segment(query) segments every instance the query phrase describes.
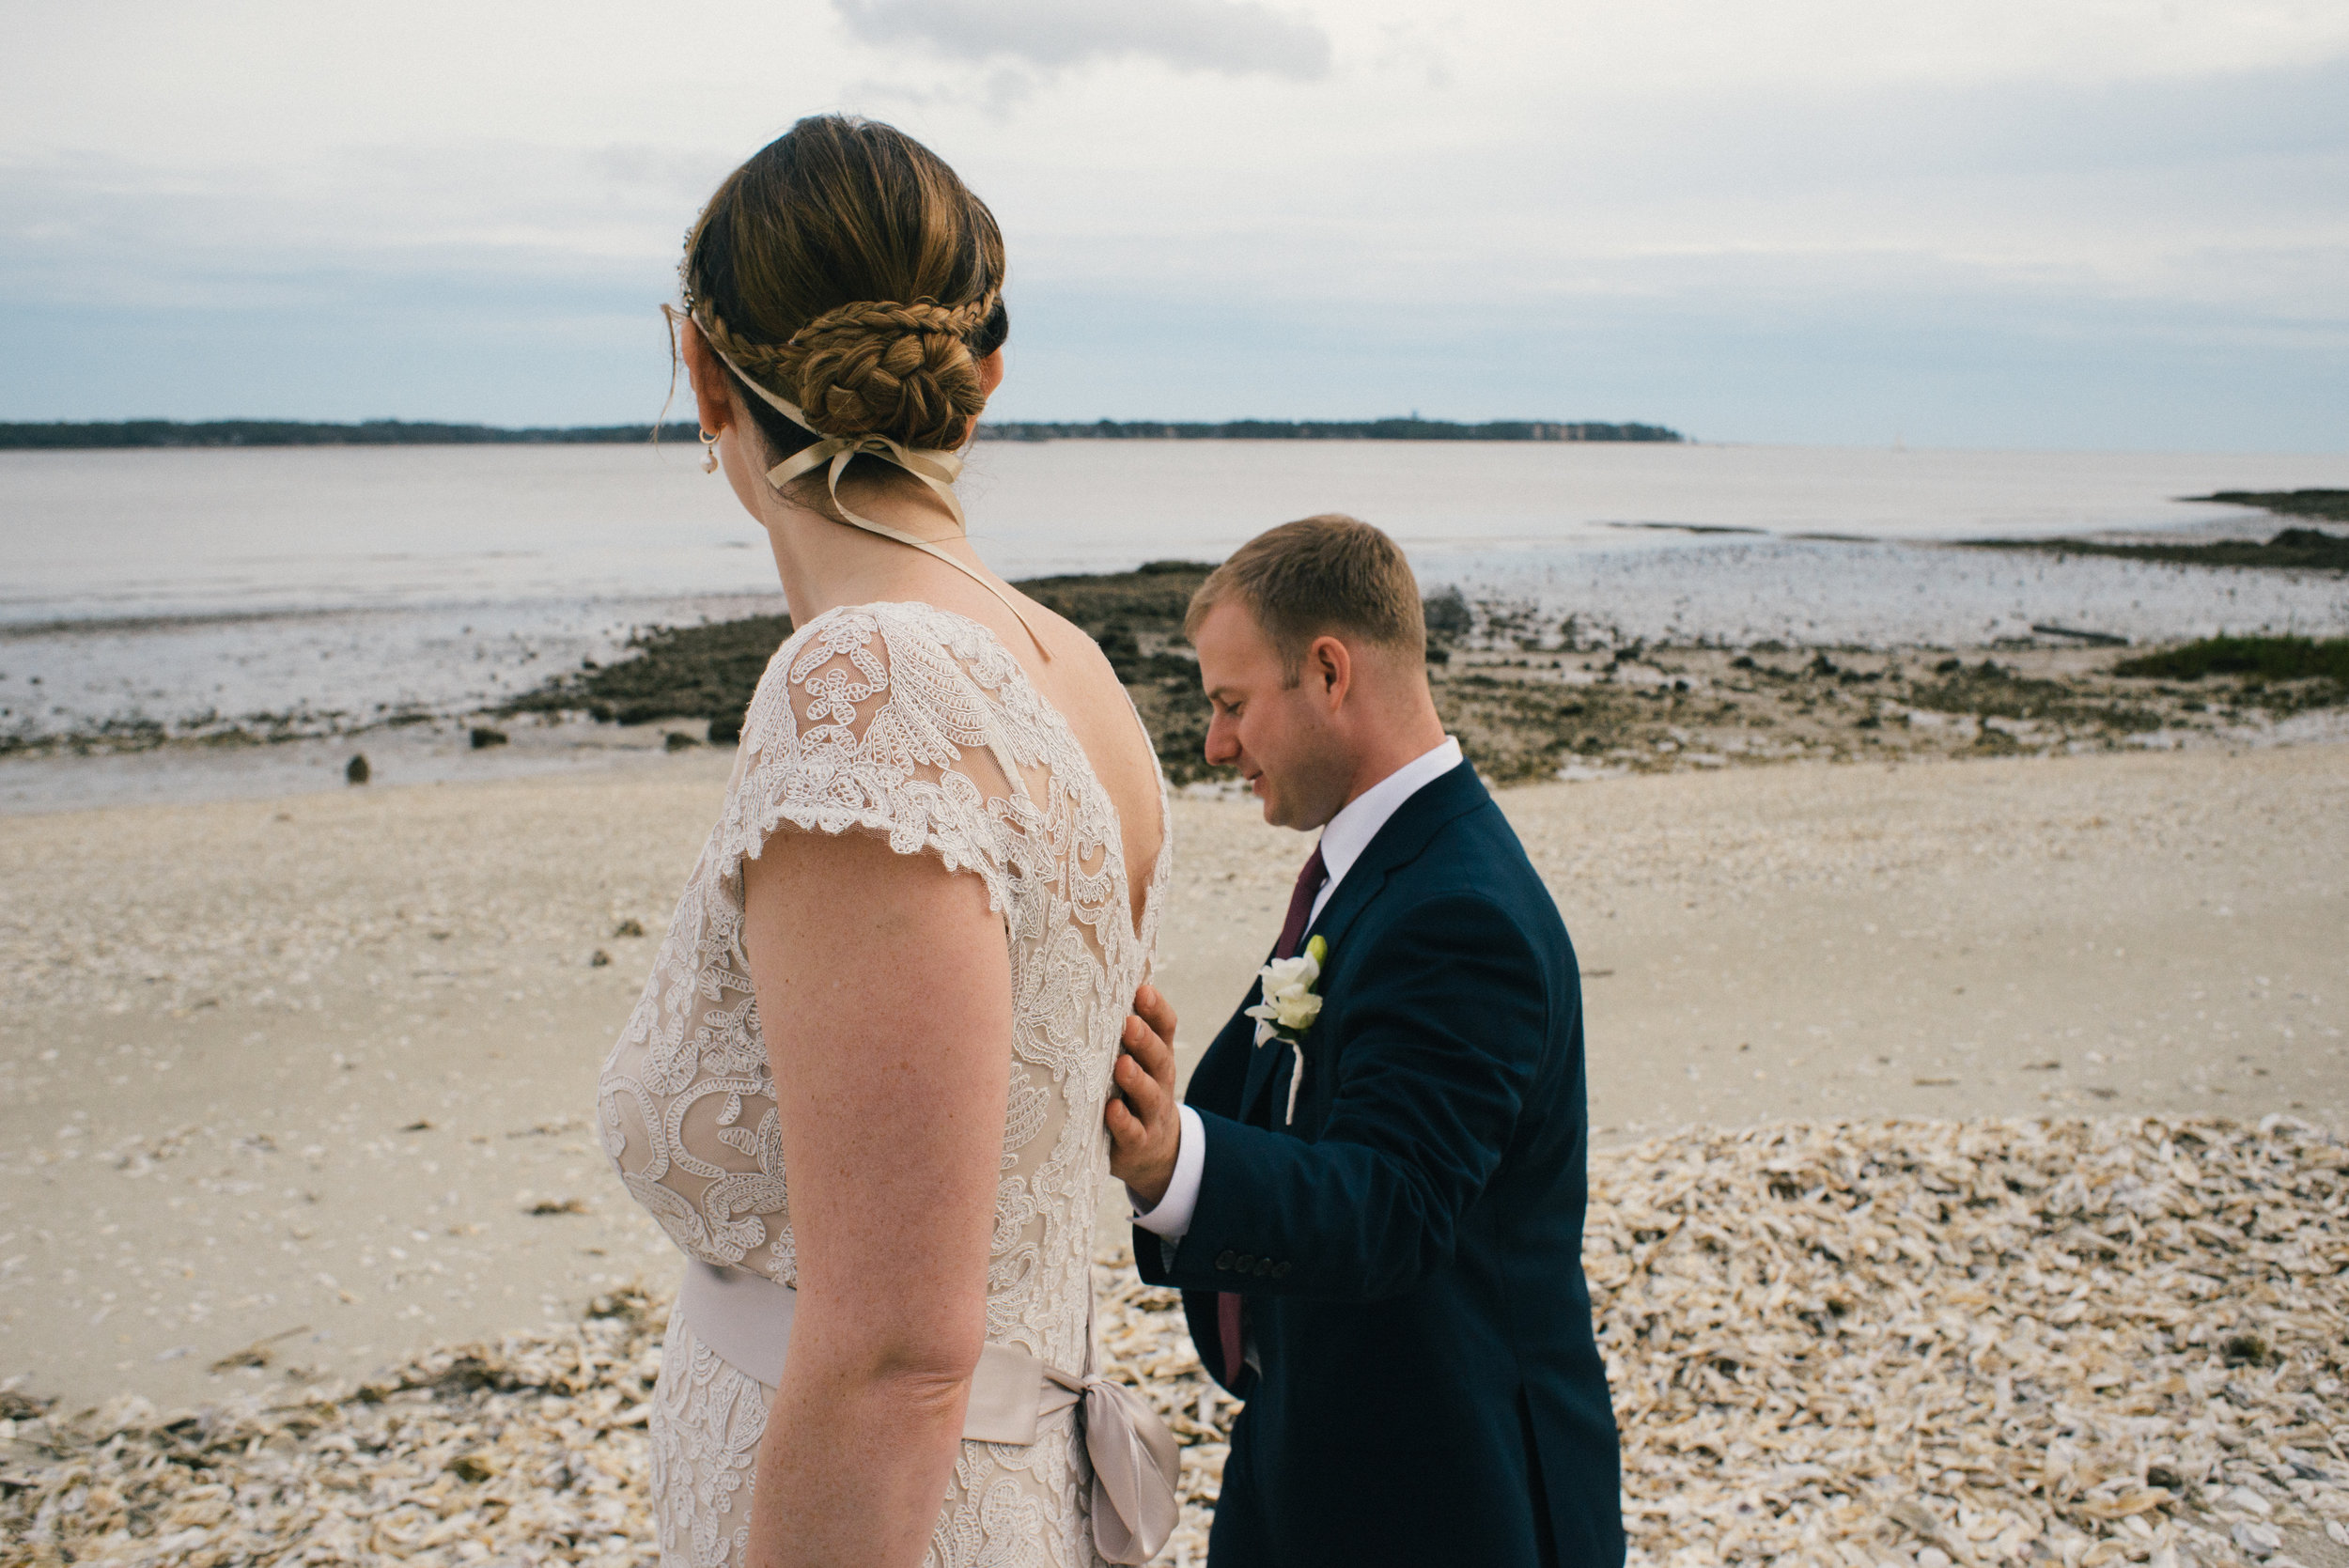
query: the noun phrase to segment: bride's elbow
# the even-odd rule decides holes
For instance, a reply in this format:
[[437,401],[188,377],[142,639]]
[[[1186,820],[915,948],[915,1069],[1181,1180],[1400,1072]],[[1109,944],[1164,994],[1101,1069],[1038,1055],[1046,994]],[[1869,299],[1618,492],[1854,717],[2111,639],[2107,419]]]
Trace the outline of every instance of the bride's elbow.
[[875,1323],[851,1327],[841,1338],[834,1365],[842,1383],[865,1390],[885,1390],[892,1401],[910,1409],[958,1406],[965,1401],[983,1348],[983,1337],[976,1327],[967,1332]]
[[943,1410],[950,1406],[958,1411],[967,1400],[978,1360],[979,1345],[975,1339],[965,1353],[961,1346],[928,1343],[900,1347],[874,1364],[869,1377],[874,1386],[885,1388],[912,1407]]

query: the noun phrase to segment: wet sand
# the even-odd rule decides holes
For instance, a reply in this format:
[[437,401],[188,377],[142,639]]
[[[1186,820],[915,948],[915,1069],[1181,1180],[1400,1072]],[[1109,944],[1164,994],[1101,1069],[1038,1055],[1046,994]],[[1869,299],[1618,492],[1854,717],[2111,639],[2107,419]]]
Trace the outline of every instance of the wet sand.
[[[588,1123],[593,1079],[722,793],[727,755],[699,748],[614,772],[0,818],[0,1379],[78,1404],[133,1389],[166,1405],[368,1371],[422,1347],[574,1318],[589,1296],[642,1275],[666,1285],[675,1253],[609,1176]],[[2341,985],[2340,933],[2349,929],[2349,751],[2326,744],[2254,751],[1750,768],[1512,788],[1500,797],[1558,896],[1586,970],[1594,1124],[1611,1145],[1687,1124],[1745,1126],[1791,1118],[2187,1111],[2349,1125],[2349,992]],[[1179,800],[1177,874],[1164,927],[1162,980],[1183,1016],[1186,1060],[1229,1012],[1268,943],[1305,840],[1264,826],[1244,801]]]

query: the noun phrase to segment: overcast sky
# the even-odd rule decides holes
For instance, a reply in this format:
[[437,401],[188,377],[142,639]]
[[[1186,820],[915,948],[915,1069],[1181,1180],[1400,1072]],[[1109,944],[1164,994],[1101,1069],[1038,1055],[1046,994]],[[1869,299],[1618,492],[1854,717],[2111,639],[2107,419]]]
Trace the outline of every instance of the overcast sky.
[[2349,5],[2340,0],[1495,0],[1449,8],[1388,0],[711,0],[691,7],[584,0],[0,4],[0,419],[265,416],[599,422],[649,419],[667,376],[660,320],[682,232],[723,172],[804,113],[842,108],[894,121],[929,143],[995,208],[1010,245],[1014,359],[996,412],[1006,418],[1433,417],[1655,420],[1713,441],[2335,451],[2349,448]]

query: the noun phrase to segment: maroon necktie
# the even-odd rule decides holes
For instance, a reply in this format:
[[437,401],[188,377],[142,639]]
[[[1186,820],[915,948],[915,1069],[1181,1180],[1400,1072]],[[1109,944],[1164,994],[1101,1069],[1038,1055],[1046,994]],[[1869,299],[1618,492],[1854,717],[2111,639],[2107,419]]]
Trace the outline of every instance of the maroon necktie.
[[[1326,865],[1318,844],[1299,873],[1274,952],[1275,959],[1294,957],[1307,926],[1315,900],[1327,877]],[[1237,1293],[1224,1292],[1218,1295],[1218,1326],[1226,1384],[1237,1382],[1244,1351],[1243,1297]]]
[[1308,923],[1314,901],[1328,875],[1320,848],[1317,844],[1309,860],[1300,870],[1274,953],[1275,958],[1284,959],[1295,955]]

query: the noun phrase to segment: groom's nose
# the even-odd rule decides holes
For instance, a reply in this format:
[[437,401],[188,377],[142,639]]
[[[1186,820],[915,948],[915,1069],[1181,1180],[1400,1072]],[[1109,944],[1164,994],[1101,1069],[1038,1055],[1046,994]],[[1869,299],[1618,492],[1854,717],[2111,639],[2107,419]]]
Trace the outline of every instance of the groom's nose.
[[1207,728],[1204,748],[1205,760],[1214,766],[1227,766],[1237,761],[1242,751],[1237,734],[1237,721],[1227,715],[1219,713],[1212,716]]

